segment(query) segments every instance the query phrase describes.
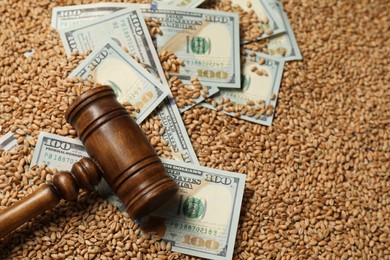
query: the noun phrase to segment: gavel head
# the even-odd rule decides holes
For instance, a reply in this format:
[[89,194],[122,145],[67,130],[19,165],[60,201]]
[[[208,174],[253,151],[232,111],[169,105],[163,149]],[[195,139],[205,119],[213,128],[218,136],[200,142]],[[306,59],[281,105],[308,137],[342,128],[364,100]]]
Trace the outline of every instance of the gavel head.
[[130,216],[134,218],[141,218],[152,212],[171,198],[178,189],[177,184],[170,178],[152,146],[142,131],[130,116],[126,110],[117,100],[113,90],[107,86],[103,86],[87,91],[78,97],[66,112],[66,119],[75,129],[87,152],[99,165],[103,172],[103,177],[112,189],[124,203]]

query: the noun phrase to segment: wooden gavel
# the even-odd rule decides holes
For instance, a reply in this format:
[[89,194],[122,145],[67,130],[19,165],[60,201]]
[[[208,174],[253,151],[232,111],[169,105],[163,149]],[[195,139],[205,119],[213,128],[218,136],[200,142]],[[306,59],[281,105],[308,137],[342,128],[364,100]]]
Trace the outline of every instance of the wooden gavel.
[[149,141],[122,105],[118,102],[112,89],[106,85],[88,91],[79,96],[66,112],[66,119],[75,129],[86,150],[93,160],[85,157],[73,165],[71,172],[62,171],[55,175],[52,182],[43,184],[33,193],[0,212],[0,239],[32,218],[54,207],[62,199],[73,201],[77,200],[79,188],[91,189],[98,184],[101,176],[124,203],[131,218],[141,218],[149,214],[170,199],[178,191],[178,186],[167,174],[163,165]]

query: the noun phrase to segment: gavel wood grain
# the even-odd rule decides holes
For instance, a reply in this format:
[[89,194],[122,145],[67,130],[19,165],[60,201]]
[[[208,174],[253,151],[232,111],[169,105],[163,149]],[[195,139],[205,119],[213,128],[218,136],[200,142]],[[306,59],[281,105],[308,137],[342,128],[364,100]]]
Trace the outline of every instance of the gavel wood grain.
[[131,218],[142,218],[161,206],[177,192],[178,186],[169,176],[151,144],[139,127],[130,116],[124,107],[118,102],[112,89],[106,85],[83,93],[66,111],[66,119],[76,130],[88,153],[98,165],[93,164],[92,160],[82,160],[72,168],[72,173],[62,172],[54,177],[52,184],[44,184],[37,191],[21,201],[0,212],[0,238],[38,214],[51,208],[57,204],[61,198],[72,200],[76,199],[79,188],[92,188],[97,182],[99,172],[113,190],[124,203]]

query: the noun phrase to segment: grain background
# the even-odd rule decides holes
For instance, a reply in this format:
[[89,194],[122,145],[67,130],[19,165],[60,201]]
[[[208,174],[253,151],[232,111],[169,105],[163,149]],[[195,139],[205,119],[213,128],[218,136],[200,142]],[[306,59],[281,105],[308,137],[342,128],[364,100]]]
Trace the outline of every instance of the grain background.
[[[196,107],[184,113],[183,118],[199,159],[202,165],[234,171],[248,175],[233,259],[390,259],[390,55],[390,35],[389,2],[384,0],[374,1],[362,0],[354,1],[294,0],[283,2],[303,56],[305,60],[286,63],[273,126],[267,127],[250,123],[200,107]],[[20,146],[9,152],[0,151],[0,207],[5,208],[38,187],[43,182],[51,179],[54,170],[43,167],[28,167],[33,148],[40,130],[75,137],[74,130],[64,122],[63,114],[69,104],[80,92],[94,84],[65,80],[67,76],[85,56],[79,54],[67,59],[57,33],[50,28],[51,10],[53,6],[89,3],[93,1],[0,0],[0,135],[14,130]],[[36,218],[0,242],[0,258],[31,259],[191,259],[191,257],[169,251],[171,246],[153,236],[141,236],[139,227],[129,218],[94,193],[82,192],[78,203],[63,202],[47,214]],[[152,117],[143,126],[144,132],[153,128],[158,120]],[[27,59],[23,54],[33,48],[36,54]],[[32,135],[28,141],[25,135]]]

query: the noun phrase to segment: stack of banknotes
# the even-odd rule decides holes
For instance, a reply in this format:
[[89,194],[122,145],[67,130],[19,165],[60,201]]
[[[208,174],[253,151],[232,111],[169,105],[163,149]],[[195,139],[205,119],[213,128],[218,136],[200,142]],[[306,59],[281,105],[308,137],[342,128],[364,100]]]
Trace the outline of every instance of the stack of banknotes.
[[[256,15],[265,22],[264,32],[257,35],[250,41],[240,35],[240,18],[237,13],[197,8],[204,1],[200,0],[155,0],[149,5],[118,3],[99,3],[86,5],[60,6],[53,9],[52,26],[58,30],[67,54],[74,52],[84,53],[92,51],[69,76],[90,79],[113,87],[119,102],[129,102],[140,110],[135,121],[139,124],[153,112],[159,117],[165,129],[162,139],[166,140],[173,153],[173,160],[162,159],[167,171],[180,187],[178,195],[147,219],[137,220],[147,229],[153,226],[166,241],[171,241],[173,251],[210,259],[232,259],[245,182],[245,175],[200,166],[182,120],[180,113],[197,104],[264,125],[271,125],[275,109],[285,61],[302,59],[299,49],[287,17],[280,2],[273,0],[231,0],[232,4]],[[60,170],[69,170],[75,162],[88,155],[79,140],[42,132],[35,148],[31,165],[45,165]],[[200,96],[190,105],[179,109],[169,88],[169,77],[175,77],[188,85],[195,77],[207,90],[207,96]],[[171,52],[185,63],[169,73],[168,79],[158,56],[163,51]],[[123,211],[123,203],[113,194],[103,181],[96,190]],[[17,145],[12,132],[0,137],[0,148],[10,150]],[[144,19],[158,21],[158,33],[152,37]],[[258,40],[266,48],[266,52],[252,51]]]

